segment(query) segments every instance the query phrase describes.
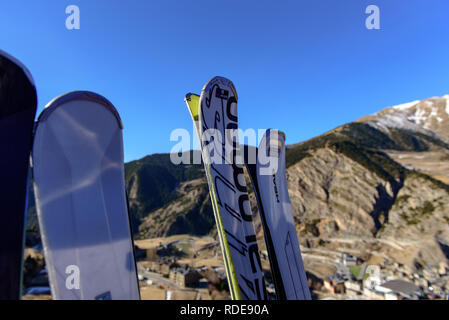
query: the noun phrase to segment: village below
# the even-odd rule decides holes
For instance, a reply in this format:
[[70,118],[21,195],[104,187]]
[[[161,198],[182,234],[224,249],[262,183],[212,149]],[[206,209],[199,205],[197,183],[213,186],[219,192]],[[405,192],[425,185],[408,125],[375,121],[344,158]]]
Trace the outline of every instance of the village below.
[[[322,248],[308,248],[303,246],[303,257],[307,273],[309,285],[314,299],[335,300],[357,299],[364,300],[441,299],[448,299],[447,288],[449,281],[449,271],[444,263],[432,266],[428,265],[419,271],[412,271],[408,267],[397,262],[393,262],[374,255],[365,260],[343,251],[333,251]],[[139,283],[142,300],[229,300],[230,296],[228,290],[226,276],[219,244],[213,237],[195,237],[187,235],[178,235],[165,238],[158,238],[136,241],[136,254]],[[47,274],[43,266],[43,256],[38,247],[26,249],[25,282],[28,286],[22,299],[51,299]],[[269,300],[276,298],[274,285],[272,281],[267,253],[265,249],[260,251]],[[26,276],[34,272],[35,276],[31,278]]]

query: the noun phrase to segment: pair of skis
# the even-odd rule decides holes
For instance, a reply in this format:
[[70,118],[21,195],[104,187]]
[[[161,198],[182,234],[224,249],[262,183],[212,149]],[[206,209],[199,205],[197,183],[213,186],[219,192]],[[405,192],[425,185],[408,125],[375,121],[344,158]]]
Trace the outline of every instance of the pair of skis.
[[[233,161],[232,166],[225,158],[224,144],[225,129],[237,129],[237,94],[233,85],[229,80],[217,77],[211,80],[204,88],[201,97],[190,94],[186,98],[189,109],[202,145],[202,155],[209,187],[212,204],[216,222],[229,286],[232,299],[266,299],[267,295],[252,217],[244,174],[243,166]],[[212,139],[206,147],[200,138],[207,134],[207,130],[213,128],[217,129],[222,138]],[[238,142],[235,140],[231,142],[230,158],[236,158]],[[218,157],[221,161],[210,162],[211,154],[205,149],[214,146],[213,156]]]
[[31,76],[24,66],[5,53],[0,52],[0,148],[5,151],[0,157],[1,173],[0,182],[0,300],[20,299],[22,283],[21,279],[24,242],[24,230],[28,184],[29,160],[31,154],[37,212],[52,295],[54,299],[140,299],[124,180],[124,167],[122,125],[118,112],[111,103],[101,96],[90,92],[72,92],[59,97],[49,103],[40,115],[35,126],[33,143],[33,128],[37,102],[36,90]]
[[[201,149],[215,218],[231,295],[232,299],[258,300],[267,298],[262,268],[245,179],[237,131],[238,127],[237,105],[238,99],[236,90],[232,82],[224,77],[215,77],[205,85],[200,96],[193,94],[187,94],[185,99],[201,144]],[[256,156],[257,161],[251,161],[246,157],[246,165],[255,191],[276,287],[276,294],[279,299],[310,299],[310,295],[295,228],[287,189],[285,165],[285,136],[275,130],[268,130],[261,142],[261,146]]]

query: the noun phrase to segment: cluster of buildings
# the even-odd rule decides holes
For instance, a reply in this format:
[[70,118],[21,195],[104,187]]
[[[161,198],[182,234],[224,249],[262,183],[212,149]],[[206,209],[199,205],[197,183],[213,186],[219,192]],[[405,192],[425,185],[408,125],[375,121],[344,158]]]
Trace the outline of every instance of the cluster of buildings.
[[[219,267],[211,268],[206,268],[205,266],[194,268],[186,264],[181,264],[177,262],[176,246],[176,242],[161,245],[145,250],[139,254],[140,265],[144,267],[145,271],[155,273],[164,278],[165,278],[176,287],[179,292],[179,288],[192,289],[207,289],[210,284],[217,284],[221,282],[226,282],[226,275],[224,269]],[[217,245],[214,243],[208,245],[200,250],[213,249]],[[195,255],[199,254],[201,252],[196,252]],[[139,252],[139,248],[135,251]]]
[[[324,280],[319,279],[319,291],[336,295],[344,299],[402,300],[407,299],[448,299],[449,285],[449,270],[445,262],[435,266],[428,265],[414,272],[408,267],[396,262],[390,262],[386,260],[376,265],[368,263],[359,258],[347,253],[342,253],[335,262],[336,270],[332,276]],[[223,267],[207,268],[206,266],[194,268],[186,264],[179,264],[172,255],[175,248],[170,244],[146,250],[146,259],[145,265],[147,270],[161,275],[182,290],[182,294],[187,294],[185,290],[210,289],[212,285],[219,289],[220,284],[226,283],[226,275]],[[275,289],[273,283],[268,283],[267,292],[271,298],[275,298]],[[260,252],[262,260],[267,259],[267,252]],[[169,298],[174,299],[175,291],[169,294]],[[213,244],[204,249],[211,249],[217,245]],[[200,251],[194,254],[199,255]]]
[[203,268],[192,268],[186,264],[178,264],[175,260],[167,259],[160,259],[155,261],[148,261],[144,264],[147,271],[155,273],[167,279],[174,284],[180,287],[187,288],[193,288],[204,287],[204,278],[202,274]]
[[368,265],[361,260],[346,253],[342,253],[336,272],[329,278],[324,281],[323,286],[329,293],[344,295],[349,299],[356,298],[391,300],[416,299],[448,299],[449,285],[449,270],[444,262],[436,266],[428,265],[418,272],[411,273],[408,268],[401,264],[396,262],[391,264],[387,262],[383,265]]

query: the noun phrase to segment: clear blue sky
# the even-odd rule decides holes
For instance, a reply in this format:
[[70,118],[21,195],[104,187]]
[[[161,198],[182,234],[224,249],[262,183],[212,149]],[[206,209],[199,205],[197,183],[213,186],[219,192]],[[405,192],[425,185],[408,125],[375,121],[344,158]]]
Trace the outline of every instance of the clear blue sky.
[[[191,120],[183,101],[186,92],[198,92],[212,76],[219,75],[232,79],[239,93],[239,124],[241,128],[279,128],[287,133],[287,143],[295,143],[312,137],[387,106],[449,93],[449,1],[445,0],[276,0],[229,0],[225,1],[207,0],[41,0],[37,1],[3,0],[0,4],[0,47],[22,61],[31,70],[37,85],[40,111],[55,96],[74,90],[90,90],[104,95],[118,108],[124,122],[125,156],[127,162],[152,153],[169,151],[175,143],[169,141],[170,132],[177,127],[192,130]],[[81,30],[68,31],[65,27],[65,8],[71,4],[79,5],[81,13]],[[380,7],[381,30],[366,30],[365,25],[365,9],[370,3]]]

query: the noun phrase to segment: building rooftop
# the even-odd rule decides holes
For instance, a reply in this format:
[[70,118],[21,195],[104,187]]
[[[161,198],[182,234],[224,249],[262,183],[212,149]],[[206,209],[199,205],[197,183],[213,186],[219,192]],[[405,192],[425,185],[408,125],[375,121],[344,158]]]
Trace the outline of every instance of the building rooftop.
[[414,284],[410,282],[402,280],[390,280],[381,285],[381,287],[389,289],[392,291],[409,295],[416,294],[420,291],[418,287]]

